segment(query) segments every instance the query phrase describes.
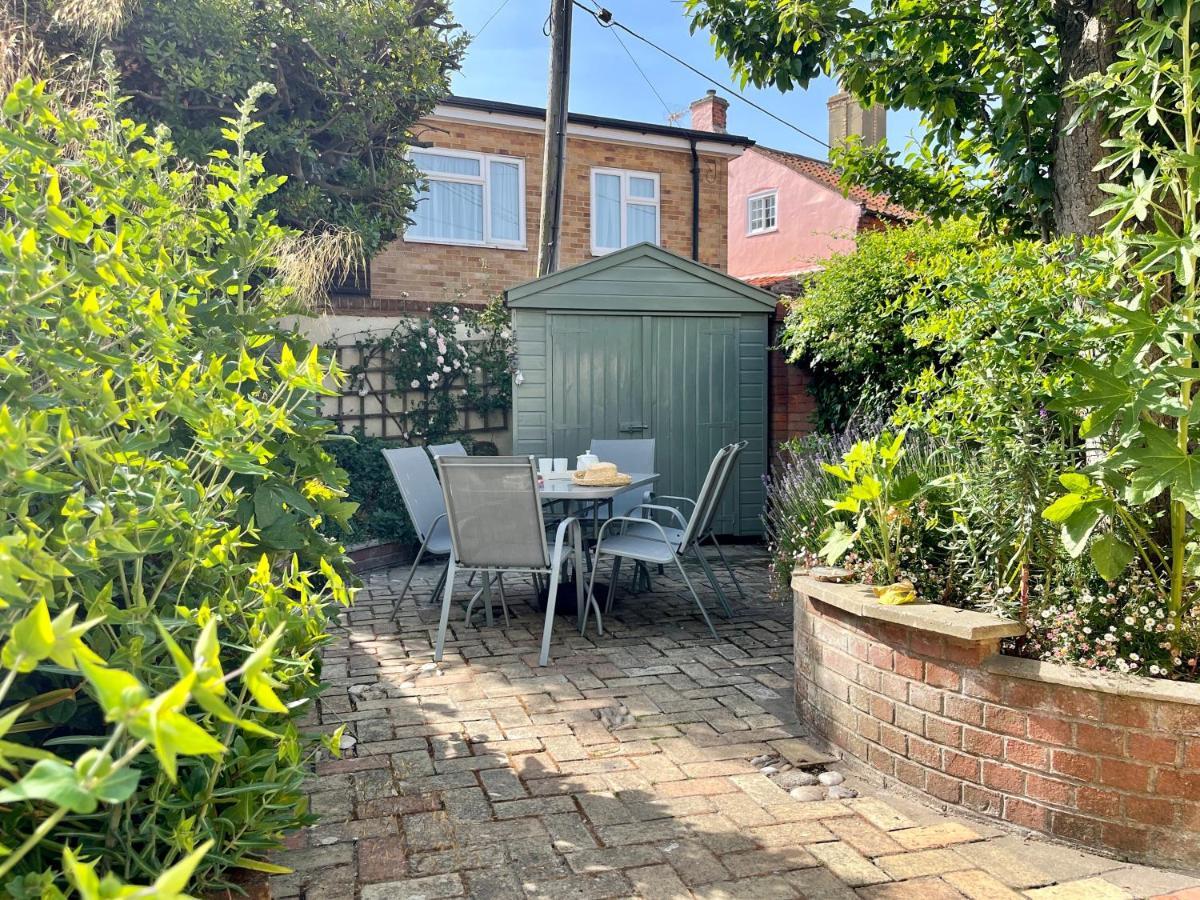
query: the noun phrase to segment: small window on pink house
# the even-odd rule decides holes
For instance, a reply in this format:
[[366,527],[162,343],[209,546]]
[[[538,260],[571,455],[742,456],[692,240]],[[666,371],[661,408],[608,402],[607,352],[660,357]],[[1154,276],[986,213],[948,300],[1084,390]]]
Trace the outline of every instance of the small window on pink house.
[[777,190],[770,190],[749,195],[747,203],[747,235],[753,235],[777,231]]

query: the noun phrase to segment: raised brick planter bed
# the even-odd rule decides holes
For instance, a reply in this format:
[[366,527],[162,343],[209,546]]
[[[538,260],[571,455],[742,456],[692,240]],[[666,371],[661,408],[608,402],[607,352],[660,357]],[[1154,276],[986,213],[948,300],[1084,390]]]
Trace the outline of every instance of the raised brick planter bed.
[[347,552],[353,563],[355,570],[360,573],[398,565],[412,560],[414,551],[411,545],[390,541],[372,541],[348,547]]
[[998,617],[928,604],[881,607],[864,586],[826,584],[799,575],[792,582],[795,597],[796,703],[802,719],[843,751],[880,772],[939,800],[1130,859],[1200,871],[1200,685],[1094,673],[1072,667],[998,655],[1001,638],[1020,635],[1021,625]]

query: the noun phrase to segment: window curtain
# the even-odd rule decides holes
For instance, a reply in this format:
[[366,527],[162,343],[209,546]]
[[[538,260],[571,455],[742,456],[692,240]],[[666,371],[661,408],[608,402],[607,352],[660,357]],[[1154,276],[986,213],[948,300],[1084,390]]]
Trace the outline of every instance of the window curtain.
[[407,234],[418,238],[480,241],[484,240],[483,215],[483,185],[431,180],[426,191],[421,192],[415,209],[412,214],[413,223],[408,229]]
[[643,204],[630,203],[627,207],[627,244],[631,245],[642,242],[656,242],[657,234],[658,209],[654,206]]
[[521,194],[519,168],[516,164],[496,161],[490,163],[490,222],[491,238],[495,241],[519,242],[523,239],[520,230]]
[[594,176],[593,209],[593,243],[597,249],[612,250],[621,248],[621,181],[620,176],[605,174],[598,174]]

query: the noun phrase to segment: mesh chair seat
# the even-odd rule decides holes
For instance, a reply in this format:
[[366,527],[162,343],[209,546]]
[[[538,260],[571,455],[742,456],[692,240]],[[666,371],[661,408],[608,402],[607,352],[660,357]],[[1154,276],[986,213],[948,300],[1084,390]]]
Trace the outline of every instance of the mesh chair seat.
[[602,544],[604,555],[615,555],[647,563],[662,564],[671,563],[675,558],[675,549],[658,538],[644,537],[631,534],[622,534],[618,533],[605,537]]
[[[639,537],[653,540],[661,544],[661,535],[665,534],[668,542],[676,546],[680,544],[683,538],[684,532],[682,528],[662,526],[661,532],[649,524],[633,523],[627,523],[627,527],[621,532],[621,536]],[[609,543],[616,538],[608,538]]]
[[425,544],[425,552],[437,555],[444,555],[449,554],[452,548],[449,525],[446,519],[442,517],[434,526]]

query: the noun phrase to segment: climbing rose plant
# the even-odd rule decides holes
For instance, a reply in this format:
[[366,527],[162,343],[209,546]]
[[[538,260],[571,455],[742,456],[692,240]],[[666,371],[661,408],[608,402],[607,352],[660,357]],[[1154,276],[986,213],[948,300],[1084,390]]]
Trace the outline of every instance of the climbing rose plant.
[[325,519],[346,519],[341,475],[322,446],[330,425],[318,416],[317,401],[338,378],[309,343],[274,324],[294,307],[285,263],[293,236],[260,209],[282,179],[264,175],[261,159],[244,150],[260,85],[222,130],[231,147],[215,151],[203,168],[178,161],[168,134],[124,118],[112,79],[85,109],[69,104],[30,79],[16,83],[0,113],[0,265],[4,269],[0,361],[0,891],[11,897],[177,897],[218,886],[229,866],[275,870],[263,858],[287,830],[308,823],[299,783],[317,740],[299,729],[319,690],[318,648],[325,639],[329,604],[349,602],[342,549],[317,528]]

